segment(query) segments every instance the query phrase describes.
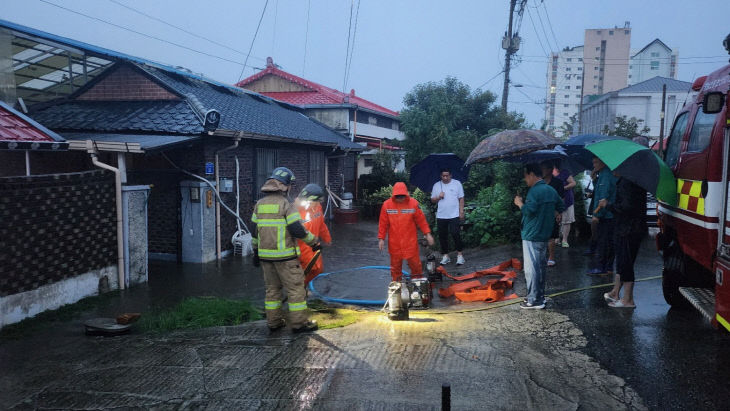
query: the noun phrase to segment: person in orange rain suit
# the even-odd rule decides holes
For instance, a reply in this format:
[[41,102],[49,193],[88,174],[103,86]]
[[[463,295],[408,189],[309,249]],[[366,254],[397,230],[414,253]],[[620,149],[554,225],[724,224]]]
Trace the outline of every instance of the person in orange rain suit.
[[[327,244],[331,244],[331,235],[325,223],[323,210],[320,202],[324,196],[324,192],[320,186],[316,184],[307,184],[299,195],[296,203],[305,229],[317,237],[323,242]],[[299,261],[303,269],[306,269],[314,257],[316,253],[313,249],[302,240],[298,240],[300,251]],[[308,273],[305,273],[305,285],[307,284],[318,275],[323,272],[323,264],[321,254],[317,259]]]
[[405,183],[399,181],[394,185],[392,197],[383,203],[380,214],[378,235],[380,251],[384,251],[384,240],[388,235],[388,250],[390,254],[390,266],[392,281],[401,281],[402,275],[402,265],[404,258],[408,263],[412,277],[422,277],[422,268],[419,256],[419,247],[417,235],[417,229],[421,230],[425,235],[429,245],[433,245],[434,241],[429,226],[417,200],[410,197]]

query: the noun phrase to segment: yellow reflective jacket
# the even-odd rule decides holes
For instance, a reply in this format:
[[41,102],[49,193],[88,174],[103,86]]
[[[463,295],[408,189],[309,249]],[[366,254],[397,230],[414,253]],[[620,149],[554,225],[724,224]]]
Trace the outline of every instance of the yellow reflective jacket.
[[297,258],[300,252],[296,238],[300,238],[306,243],[311,245],[316,242],[316,237],[305,229],[301,222],[301,218],[298,209],[288,201],[284,194],[286,186],[276,180],[271,179],[266,182],[260,191],[269,193],[256,203],[252,217],[253,229],[253,245],[257,250],[260,260],[281,261]]

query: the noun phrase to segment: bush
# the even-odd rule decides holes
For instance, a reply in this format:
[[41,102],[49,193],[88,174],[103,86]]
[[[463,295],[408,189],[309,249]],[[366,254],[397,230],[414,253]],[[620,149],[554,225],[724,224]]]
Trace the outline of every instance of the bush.
[[470,227],[465,233],[464,238],[467,246],[494,245],[509,242],[519,241],[520,235],[521,214],[513,203],[515,193],[505,184],[499,182],[492,186],[480,190],[474,207],[465,218]]

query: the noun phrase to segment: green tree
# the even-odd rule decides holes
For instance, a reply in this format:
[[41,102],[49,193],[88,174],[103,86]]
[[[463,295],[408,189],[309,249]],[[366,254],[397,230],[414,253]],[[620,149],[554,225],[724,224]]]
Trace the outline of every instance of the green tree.
[[560,133],[562,138],[566,139],[572,135],[574,131],[577,124],[577,114],[573,114],[575,115],[570,116],[568,122],[564,122],[558,129]]
[[622,136],[630,139],[637,136],[647,134],[651,129],[645,125],[641,128],[640,128],[644,120],[633,117],[629,118],[625,115],[621,116],[617,116],[614,120],[613,128],[609,127],[608,125],[604,126],[603,134],[615,136]]
[[495,104],[496,96],[489,91],[473,90],[453,77],[448,77],[440,82],[432,82],[416,85],[404,98],[405,109],[401,111],[401,126],[406,138],[402,144],[406,150],[406,163],[408,168],[431,153],[452,152],[465,159],[481,140],[495,130],[523,128],[525,121],[523,115],[515,112],[507,113]]

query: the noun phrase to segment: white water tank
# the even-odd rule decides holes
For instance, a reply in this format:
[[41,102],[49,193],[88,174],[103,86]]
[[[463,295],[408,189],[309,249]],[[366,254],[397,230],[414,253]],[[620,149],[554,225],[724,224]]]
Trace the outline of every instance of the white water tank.
[[352,209],[352,201],[353,197],[352,193],[347,192],[342,195],[341,209],[345,210],[349,210]]

